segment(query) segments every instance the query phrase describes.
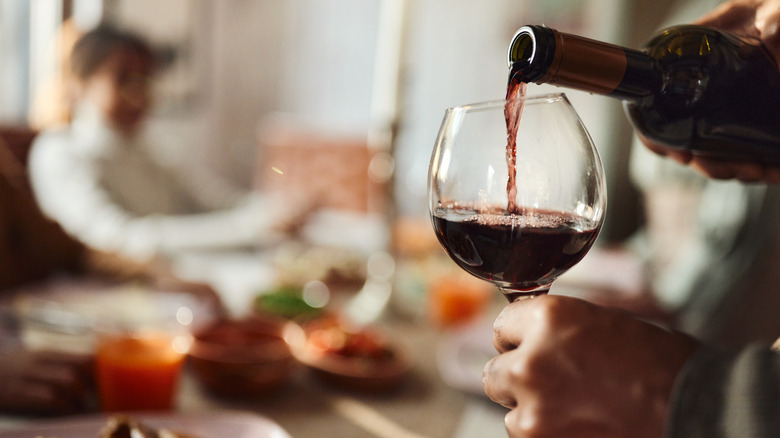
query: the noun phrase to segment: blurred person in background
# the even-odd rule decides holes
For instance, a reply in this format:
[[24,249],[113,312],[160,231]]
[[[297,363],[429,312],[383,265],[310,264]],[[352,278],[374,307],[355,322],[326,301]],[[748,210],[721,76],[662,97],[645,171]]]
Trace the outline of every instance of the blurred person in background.
[[[510,409],[504,421],[511,437],[690,438],[766,438],[780,436],[780,354],[770,346],[780,333],[764,326],[763,339],[740,348],[730,348],[702,342],[684,333],[672,331],[639,319],[624,311],[597,306],[575,298],[551,295],[512,303],[503,310],[494,323],[494,343],[500,354],[487,363],[483,375],[484,390],[490,398]],[[717,8],[698,22],[730,31],[759,37],[773,54],[780,60],[780,0],[734,0]],[[715,178],[736,178],[748,181],[778,182],[779,168],[761,163],[710,162],[655,145],[647,145],[653,151],[694,167],[703,174]],[[780,307],[769,308],[777,322]],[[770,294],[778,296],[778,285],[774,283]],[[700,289],[696,293],[707,294],[710,290]]]
[[157,289],[190,293],[202,298],[218,314],[224,310],[215,291],[205,284],[182,281],[163,265],[150,263],[141,264],[117,255],[91,249],[65,233],[59,225],[43,216],[33,198],[24,165],[0,137],[0,389],[0,412],[33,415],[61,415],[88,410],[92,381],[91,357],[87,355],[28,349],[20,337],[18,321],[7,300],[29,292],[43,284],[61,279],[89,279],[113,282],[138,282]]
[[102,25],[84,34],[75,44],[70,59],[77,99],[75,103],[72,122],[66,127],[47,129],[37,137],[30,155],[30,176],[36,198],[44,213],[56,221],[69,233],[90,247],[144,261],[192,249],[251,247],[273,240],[301,224],[305,208],[290,200],[273,201],[256,193],[246,193],[230,187],[202,170],[182,169],[161,159],[154,149],[160,145],[144,129],[144,123],[152,106],[152,81],[157,65],[155,54],[150,45],[138,35],[107,25]]

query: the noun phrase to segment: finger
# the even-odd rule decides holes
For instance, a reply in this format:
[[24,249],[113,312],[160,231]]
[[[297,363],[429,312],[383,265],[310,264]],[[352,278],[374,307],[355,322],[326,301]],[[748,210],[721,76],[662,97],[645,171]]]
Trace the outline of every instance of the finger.
[[762,182],[769,183],[775,183],[780,182],[780,166],[769,166],[754,162],[732,162],[701,157],[695,157],[689,166],[706,176],[715,179],[736,179],[748,183]]
[[550,432],[556,429],[554,425],[545,426],[540,420],[535,411],[535,406],[524,403],[523,406],[518,407],[511,410],[506,414],[504,419],[507,432],[512,437],[519,437],[566,436],[566,434],[560,434]]
[[764,180],[765,182],[770,183],[776,184],[780,183],[780,165],[775,167],[768,167],[765,169]]
[[747,35],[758,36],[758,33],[754,26],[756,13],[756,7],[748,2],[728,2],[721,5],[702,17],[693,23],[700,25],[708,26],[731,32]]
[[563,325],[571,324],[571,318],[576,318],[581,314],[594,306],[578,298],[556,295],[545,295],[530,299],[514,302],[505,307],[494,322],[494,347],[501,353],[517,348],[523,342],[537,341],[542,342],[547,339],[545,334],[554,332]]
[[504,420],[506,430],[510,437],[529,435],[525,432],[528,432],[527,428],[523,427],[523,423],[521,420],[522,413],[516,409],[512,409],[505,415]]
[[505,407],[512,408],[517,405],[514,391],[520,390],[519,382],[514,382],[510,375],[512,357],[507,353],[495,357],[488,361],[483,369],[482,381],[485,394],[493,401]]
[[733,178],[745,182],[752,182],[761,181],[764,177],[765,169],[761,164],[750,162],[731,162],[713,159],[709,159],[701,157],[696,157],[692,163],[692,167],[709,176],[721,179],[729,179]]
[[750,163],[740,163],[736,165],[734,170],[736,179],[737,179],[743,182],[753,183],[754,182],[759,182],[763,180],[765,175],[765,170],[763,166],[758,164]]
[[640,139],[645,146],[651,151],[660,156],[669,158],[681,164],[686,165],[690,162],[692,155],[689,151],[670,148],[658,145],[648,140],[640,135]]
[[527,329],[531,324],[531,320],[533,313],[533,309],[539,300],[547,298],[543,296],[530,299],[517,301],[509,304],[500,312],[495,321],[493,326],[494,332],[493,340],[494,346],[498,352],[503,353],[516,348],[521,342],[525,334]]
[[688,165],[692,159],[692,155],[689,151],[672,149],[667,149],[665,156],[683,165]]
[[760,34],[761,41],[770,52],[776,60],[780,60],[780,26],[777,24],[780,23],[780,8],[765,7],[758,11],[756,18],[756,26]]

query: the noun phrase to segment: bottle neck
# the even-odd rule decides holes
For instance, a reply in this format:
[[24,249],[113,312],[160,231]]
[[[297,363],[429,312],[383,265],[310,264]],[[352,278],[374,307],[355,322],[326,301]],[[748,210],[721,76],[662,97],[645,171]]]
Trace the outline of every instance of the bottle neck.
[[660,76],[656,68],[655,60],[646,53],[574,35],[563,33],[544,26],[531,25],[520,28],[513,38],[508,54],[508,60],[512,70],[510,80],[532,83],[545,83],[625,99],[636,100],[650,93],[651,89],[660,81]]

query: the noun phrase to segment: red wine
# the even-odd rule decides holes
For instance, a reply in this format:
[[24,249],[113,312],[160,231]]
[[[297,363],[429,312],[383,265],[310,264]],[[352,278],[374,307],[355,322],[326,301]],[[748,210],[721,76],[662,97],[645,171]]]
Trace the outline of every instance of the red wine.
[[504,208],[476,209],[466,206],[445,206],[435,209],[433,216],[433,225],[438,239],[452,259],[462,268],[476,277],[492,282],[503,288],[518,290],[528,290],[549,284],[561,274],[581,260],[596,240],[600,226],[588,219],[571,213],[538,209],[519,209],[517,213],[509,213]]
[[516,204],[517,190],[516,180],[517,166],[517,133],[519,124],[521,119],[526,96],[527,84],[518,79],[515,81],[514,76],[510,76],[510,80],[507,88],[506,101],[504,111],[507,133],[506,157],[508,172],[507,189],[507,195],[508,199],[507,212],[514,213],[519,211]]
[[708,27],[688,25],[666,29],[648,42],[643,52],[560,32],[543,26],[524,26],[516,34],[510,45],[508,57],[511,66],[510,81],[545,83],[583,90],[624,100],[626,112],[634,126],[643,136],[660,145],[687,150],[700,155],[720,159],[780,164],[780,72],[777,64],[766,48],[758,41],[740,37]]

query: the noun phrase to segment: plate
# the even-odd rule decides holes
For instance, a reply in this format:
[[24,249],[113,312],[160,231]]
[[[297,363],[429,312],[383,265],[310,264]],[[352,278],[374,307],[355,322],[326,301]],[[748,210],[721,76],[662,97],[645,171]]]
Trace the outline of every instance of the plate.
[[[188,434],[198,438],[290,438],[290,435],[274,422],[267,418],[253,413],[235,412],[212,412],[208,413],[183,413],[161,414],[140,413],[131,416],[154,428],[166,428],[179,433]],[[41,421],[11,430],[0,431],[0,438],[20,438],[43,437],[70,438],[94,438],[106,423],[110,414],[93,415]]]
[[443,381],[452,387],[480,396],[485,396],[482,381],[482,374],[485,364],[493,357],[498,354],[493,346],[493,336],[492,323],[485,321],[480,321],[446,333],[437,348],[436,355],[439,373]]
[[[324,317],[317,320],[311,321],[303,325],[291,324],[285,328],[285,338],[288,342],[296,359],[313,371],[316,375],[333,384],[350,389],[372,392],[379,392],[394,389],[411,370],[412,363],[407,351],[399,344],[391,341],[392,337],[375,327],[361,327],[357,329],[348,325],[343,325],[328,317]],[[322,345],[330,345],[332,340],[342,348],[362,350],[367,342],[387,352],[390,357],[376,358],[363,351],[348,355],[323,351]],[[311,327],[317,327],[325,332],[335,331],[333,339],[315,341],[312,335]],[[346,344],[338,343],[345,340]]]
[[212,321],[217,313],[212,303],[198,296],[188,293],[152,289],[136,284],[109,284],[98,281],[82,281],[74,280],[53,283],[19,293],[14,297],[11,306],[19,319],[21,337],[27,347],[33,349],[44,349],[86,354],[94,351],[95,330],[100,324],[139,321],[170,321],[194,331]]

